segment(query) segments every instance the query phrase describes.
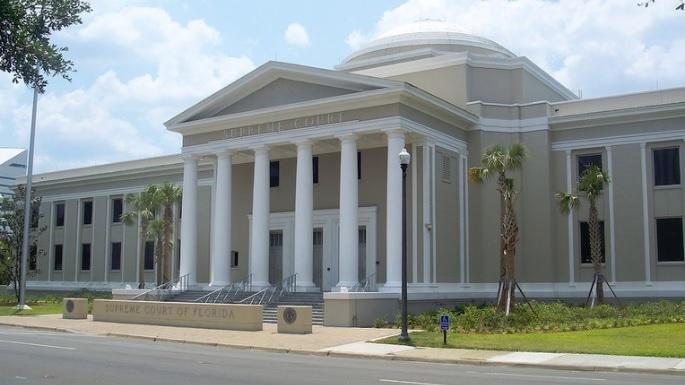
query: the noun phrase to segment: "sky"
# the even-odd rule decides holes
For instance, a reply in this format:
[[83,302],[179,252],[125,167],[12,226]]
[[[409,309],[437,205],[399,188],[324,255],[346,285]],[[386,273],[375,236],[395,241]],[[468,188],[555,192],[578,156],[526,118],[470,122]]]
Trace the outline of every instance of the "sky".
[[[83,23],[54,34],[55,43],[69,47],[67,55],[77,67],[71,82],[52,77],[45,94],[39,96],[35,160],[36,173],[181,152],[181,136],[165,130],[164,122],[217,90],[269,60],[275,60],[331,69],[352,52],[377,37],[411,30],[418,21],[433,20],[449,23],[460,31],[492,39],[518,55],[527,57],[574,92],[581,90],[584,98],[685,86],[685,12],[674,11],[677,0],[659,0],[648,8],[637,7],[637,0],[521,0],[517,1],[491,0],[316,0],[260,1],[196,0],[93,0],[93,12],[84,16]],[[32,93],[24,84],[13,84],[8,74],[0,73],[0,147],[28,147]]]

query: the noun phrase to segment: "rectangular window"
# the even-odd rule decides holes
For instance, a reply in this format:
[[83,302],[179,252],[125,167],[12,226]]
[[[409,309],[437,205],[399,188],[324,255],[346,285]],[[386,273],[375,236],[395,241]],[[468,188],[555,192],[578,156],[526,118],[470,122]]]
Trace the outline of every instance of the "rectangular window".
[[441,170],[442,182],[447,183],[451,183],[451,173],[450,164],[451,166],[450,160],[450,156],[446,155],[447,154],[442,154],[441,157]]
[[362,168],[361,167],[361,153],[359,150],[357,153],[357,170],[358,180],[361,180],[362,173],[361,172]]
[[679,148],[664,148],[662,149],[654,149],[653,153],[654,169],[654,184],[657,186],[672,185],[680,185],[680,173]]
[[[590,242],[589,227],[588,222],[580,222],[580,239],[581,243],[580,247],[581,255],[581,263],[586,264],[591,264],[592,262]],[[604,263],[605,261],[605,251],[604,228],[604,222],[599,220],[601,243],[601,262]]]
[[312,166],[313,184],[317,184],[319,180],[319,171],[318,173],[319,165],[319,160],[318,156],[314,156],[312,159]]
[[279,187],[280,177],[280,162],[278,161],[271,161],[270,164],[270,187]]
[[120,270],[121,266],[121,242],[112,242],[111,247],[111,256],[110,261],[111,267],[110,265],[111,270]]
[[660,218],[656,219],[657,245],[658,262],[669,262],[684,261],[683,236],[682,217],[676,218]]
[[239,255],[238,251],[233,250],[232,252],[231,267],[236,268],[239,266]]
[[593,165],[599,167],[601,170],[602,166],[602,154],[590,154],[586,155],[578,155],[578,177],[582,176],[585,171]]
[[36,244],[30,246],[29,255],[29,270],[34,271],[36,270],[37,266],[37,259],[38,249]]
[[93,202],[91,201],[84,201],[83,204],[83,224],[86,225],[91,225],[92,223],[93,209]]
[[91,266],[91,244],[89,243],[84,243],[83,245],[82,243],[81,260],[81,270],[84,271],[89,271]]
[[31,208],[31,228],[38,228],[39,224],[40,215],[39,208],[37,205],[32,205]]
[[144,256],[144,269],[147,270],[153,270],[154,268],[154,260],[155,242],[153,241],[146,241],[145,243]]
[[55,225],[56,227],[60,227],[64,226],[65,220],[65,204],[63,203],[57,203],[55,207],[55,217],[56,215]]
[[123,213],[123,199],[119,198],[116,198],[112,200],[112,222],[115,223],[120,223],[121,221],[121,216]]
[[57,245],[54,245],[54,271],[62,271],[63,257],[63,245],[59,244],[55,244]]

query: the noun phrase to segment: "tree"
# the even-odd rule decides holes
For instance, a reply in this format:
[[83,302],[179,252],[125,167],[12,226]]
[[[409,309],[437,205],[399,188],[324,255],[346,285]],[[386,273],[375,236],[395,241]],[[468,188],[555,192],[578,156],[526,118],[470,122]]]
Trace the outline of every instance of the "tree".
[[500,242],[501,251],[500,256],[500,279],[496,305],[498,310],[509,314],[510,310],[515,298],[515,290],[518,286],[515,276],[515,266],[516,246],[518,239],[518,229],[514,202],[516,195],[513,178],[509,177],[506,173],[520,168],[527,156],[525,147],[521,143],[516,143],[507,148],[501,145],[496,145],[488,148],[482,156],[481,167],[474,167],[469,170],[470,179],[474,182],[480,184],[485,183],[492,175],[497,175],[497,190],[500,195],[502,208]]
[[[25,188],[22,184],[16,187],[15,196],[0,197],[0,284],[10,284],[13,288],[19,302],[19,283],[21,272],[21,261],[24,225],[24,210]],[[30,256],[30,264],[35,266],[38,253],[37,244],[38,238],[47,226],[39,227],[39,221],[42,216],[38,213],[42,199],[32,194],[31,204],[32,218],[32,224],[29,236],[29,250],[34,250]]]
[[[583,172],[579,179],[577,188],[579,192],[583,193],[585,197],[589,202],[589,209],[588,222],[591,258],[594,269],[594,276],[591,293],[594,287],[598,304],[602,304],[604,300],[603,285],[605,282],[602,270],[602,262],[603,258],[601,249],[603,234],[602,236],[598,217],[597,200],[601,195],[605,187],[610,181],[608,174],[596,165],[592,165]],[[570,192],[559,192],[554,195],[563,213],[568,213],[572,210],[580,206],[580,197]]]
[[174,243],[173,236],[173,227],[176,222],[173,208],[175,204],[181,201],[182,195],[182,189],[178,186],[167,182],[157,187],[155,200],[160,206],[162,210],[162,217],[155,219],[151,226],[151,232],[158,241],[156,249],[157,253],[156,259],[159,261],[157,278],[158,284],[171,282],[171,262],[172,248]]
[[129,194],[125,198],[126,206],[130,209],[121,215],[121,219],[125,224],[130,225],[137,222],[139,237],[141,240],[139,248],[140,259],[138,269],[138,288],[143,290],[145,286],[144,261],[144,255],[145,241],[152,237],[150,223],[155,220],[158,211],[160,207],[158,199],[158,187],[154,185],[148,185],[142,192]]
[[91,11],[91,7],[87,2],[80,0],[1,0],[0,5],[0,71],[11,73],[13,77],[13,82],[23,81],[26,85],[37,88],[40,93],[44,92],[47,82],[44,75],[55,76],[59,75],[70,81],[69,73],[74,71],[73,62],[62,56],[69,48],[57,46],[50,41],[51,34],[69,26],[82,23],[81,14]]

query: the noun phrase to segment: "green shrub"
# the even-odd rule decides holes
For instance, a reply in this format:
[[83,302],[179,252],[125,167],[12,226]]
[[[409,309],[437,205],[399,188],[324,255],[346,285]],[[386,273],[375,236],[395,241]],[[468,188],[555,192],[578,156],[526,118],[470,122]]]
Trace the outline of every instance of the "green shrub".
[[[621,308],[606,304],[591,309],[581,306],[575,306],[560,302],[542,303],[532,301],[529,305],[525,303],[517,303],[509,316],[497,312],[494,306],[489,305],[485,306],[466,305],[459,309],[440,309],[417,314],[409,314],[408,321],[410,328],[434,331],[439,327],[439,314],[445,314],[450,317],[452,331],[466,333],[507,333],[571,331],[665,323],[685,322],[685,301],[679,302],[660,301],[629,305]],[[396,316],[397,325],[401,324],[401,315]]]
[[384,319],[378,318],[374,320],[374,324],[373,322],[375,328],[384,328],[387,326],[387,322]]

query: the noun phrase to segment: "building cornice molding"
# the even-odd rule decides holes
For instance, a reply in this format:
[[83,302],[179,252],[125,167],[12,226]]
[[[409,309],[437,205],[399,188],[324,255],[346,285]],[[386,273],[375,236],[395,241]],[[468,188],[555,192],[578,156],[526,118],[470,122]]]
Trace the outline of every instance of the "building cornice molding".
[[473,130],[479,130],[491,132],[513,133],[517,133],[539,131],[549,130],[549,124],[547,116],[543,117],[533,118],[519,120],[519,119],[510,120],[504,119],[484,118],[480,118],[478,126]]
[[606,125],[664,119],[679,117],[685,116],[685,102],[680,102],[661,105],[653,105],[634,107],[622,109],[615,109],[588,113],[584,113],[562,116],[550,116],[549,123],[553,130],[562,130],[591,127],[599,125]]
[[587,139],[572,140],[552,142],[551,147],[553,151],[567,151],[590,148],[603,148],[607,146],[612,146],[632,144],[641,144],[679,140],[680,141],[685,140],[685,129],[683,130],[665,131],[615,136]]

